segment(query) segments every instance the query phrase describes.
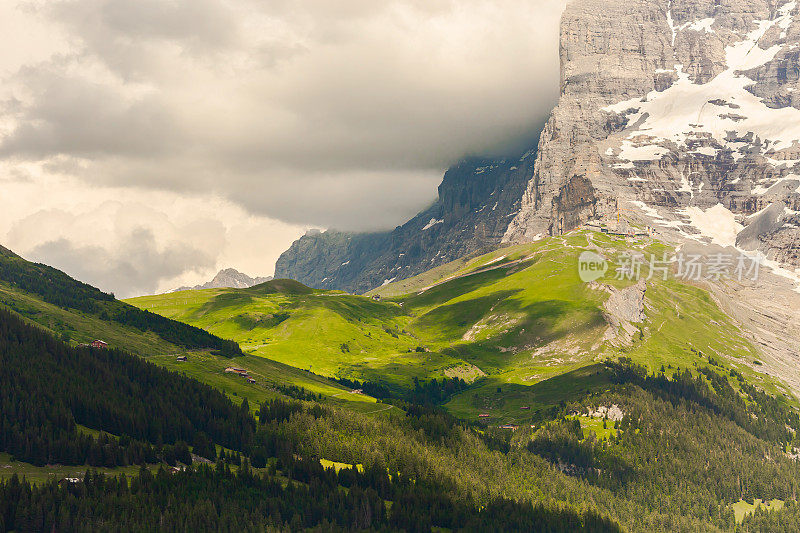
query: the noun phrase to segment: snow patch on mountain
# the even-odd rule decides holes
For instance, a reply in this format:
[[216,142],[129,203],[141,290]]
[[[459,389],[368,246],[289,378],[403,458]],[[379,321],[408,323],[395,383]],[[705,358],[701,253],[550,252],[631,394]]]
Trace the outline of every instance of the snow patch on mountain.
[[693,31],[711,33],[716,33],[712,28],[716,20],[715,18],[711,17],[684,24],[681,28],[681,30],[687,29]]
[[[631,161],[657,160],[674,150],[688,150],[696,154],[713,157],[723,148],[729,150],[737,161],[741,156],[740,150],[752,145],[740,139],[751,132],[759,140],[761,153],[766,154],[782,141],[784,146],[800,141],[800,110],[792,107],[770,108],[759,98],[745,89],[754,82],[742,72],[761,66],[773,60],[783,47],[780,43],[763,50],[758,43],[769,30],[776,26],[785,30],[791,25],[793,18],[791,14],[798,2],[793,1],[784,5],[773,20],[756,21],[756,28],[741,41],[726,48],[725,55],[728,68],[707,83],[699,84],[692,81],[682,65],[676,62],[675,69],[679,77],[670,87],[660,92],[654,90],[644,98],[634,98],[602,108],[606,112],[627,115],[628,123],[637,125],[621,143],[617,157],[622,163],[613,164],[614,169],[632,168]],[[666,16],[673,33],[673,42],[679,31],[687,29],[712,31],[713,19],[703,19],[687,26],[675,27],[671,12]],[[788,160],[767,159],[775,166],[790,164]],[[612,155],[615,151],[610,147],[605,154]]]
[[434,218],[432,218],[422,229],[422,231],[425,231],[435,226],[435,225],[443,223],[444,222],[443,218],[438,220]]
[[703,237],[707,238],[713,243],[725,247],[735,247],[736,243],[736,237],[743,228],[741,224],[737,222],[735,215],[721,204],[718,204],[704,211],[696,206],[689,207],[682,211],[689,218],[691,225],[698,229]]

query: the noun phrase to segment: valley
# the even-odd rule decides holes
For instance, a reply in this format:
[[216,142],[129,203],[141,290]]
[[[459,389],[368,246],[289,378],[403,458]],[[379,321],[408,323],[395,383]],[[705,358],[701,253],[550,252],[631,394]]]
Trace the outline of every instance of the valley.
[[[481,521],[494,505],[522,505],[502,520],[542,520],[552,526],[566,519],[563,531],[638,531],[759,530],[761,501],[771,501],[769,516],[792,517],[797,508],[792,492],[800,482],[792,456],[800,446],[796,395],[780,379],[762,372],[761,355],[706,291],[695,285],[653,275],[646,283],[616,277],[623,251],[662,254],[672,248],[643,235],[634,239],[583,230],[457,260],[361,296],[310,288],[292,280],[273,280],[250,288],[194,290],[130,299],[135,307],[203,329],[213,344],[241,346],[242,355],[224,355],[216,350],[168,343],[153,331],[118,323],[111,316],[52,303],[4,278],[4,306],[15,311],[5,323],[13,332],[18,320],[37,326],[24,334],[43,339],[57,335],[69,345],[53,340],[34,366],[23,366],[17,350],[7,351],[18,374],[30,376],[17,385],[42,390],[38,380],[61,368],[61,383],[75,383],[53,402],[74,414],[53,421],[86,446],[87,455],[59,455],[63,440],[52,441],[49,459],[25,451],[24,438],[7,441],[15,453],[0,457],[0,495],[22,476],[44,491],[58,491],[68,476],[90,483],[106,482],[77,473],[99,469],[108,476],[127,475],[141,484],[152,475],[173,492],[203,491],[224,480],[232,487],[273,482],[302,491],[313,490],[312,477],[336,475],[341,491],[355,482],[394,503],[411,497],[404,480],[431,485],[455,507]],[[145,405],[133,399],[155,368],[163,368],[160,404],[152,418],[190,416],[207,437],[194,437],[185,423],[168,422],[187,436],[162,434],[160,424],[141,426]],[[132,365],[118,386],[86,380],[70,358],[93,365]],[[578,258],[589,250],[609,259],[605,276],[587,283],[579,277]],[[73,404],[68,391],[106,389],[109,405]],[[232,433],[202,418],[201,413],[251,418]],[[378,510],[370,524],[400,524],[411,518]],[[99,331],[114,344],[105,350],[79,347]],[[251,517],[262,516],[232,492],[227,504]],[[34,275],[43,268],[14,258],[17,274]],[[465,519],[446,513],[431,519],[444,528]],[[99,458],[92,442],[118,449],[117,455]],[[194,454],[187,474],[162,473],[166,468],[183,469],[188,452]],[[376,484],[381,472],[391,472],[389,485]],[[120,416],[126,401],[137,418]],[[198,390],[188,395],[173,394],[185,386]],[[28,438],[52,439],[31,429]],[[252,381],[225,369],[240,368]],[[21,391],[14,397],[38,397]]]

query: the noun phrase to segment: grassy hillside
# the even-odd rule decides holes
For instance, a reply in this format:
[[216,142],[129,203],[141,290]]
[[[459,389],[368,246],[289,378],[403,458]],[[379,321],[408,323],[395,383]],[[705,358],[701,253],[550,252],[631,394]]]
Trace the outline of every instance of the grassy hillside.
[[144,332],[136,328],[101,318],[97,315],[76,309],[64,308],[44,301],[39,297],[17,288],[6,282],[0,281],[0,304],[14,311],[59,337],[74,344],[88,343],[95,339],[101,339],[107,342],[113,347],[123,347],[127,350],[138,355],[147,356],[163,354],[174,354],[184,349],[166,341],[152,332]]
[[[273,398],[286,397],[308,398],[307,392],[317,396],[316,399],[329,405],[342,407],[359,413],[370,414],[400,412],[397,408],[390,405],[379,403],[369,395],[353,393],[351,389],[312,373],[261,357],[248,355],[231,359],[218,356],[205,352],[191,352],[186,354],[187,362],[181,362],[172,356],[155,356],[148,358],[149,361],[202,381],[237,398],[249,400],[250,405],[255,406]],[[223,372],[229,365],[244,369],[256,380],[255,384],[248,383],[247,380],[237,375]]]
[[288,280],[275,280],[249,289],[215,289],[179,292],[127,300],[132,304],[170,318],[198,326],[222,337],[236,340],[246,353],[268,358],[322,375],[362,378],[374,371],[389,368],[391,378],[407,384],[413,376],[424,377],[457,363],[452,357],[415,351],[421,341],[405,330],[410,319],[398,303],[377,302],[365,297],[349,295],[341,292],[313,290]]
[[[416,380],[458,376],[477,385],[452,399],[447,408],[468,419],[489,413],[497,421],[516,422],[527,420],[540,402],[528,386],[558,376],[583,374],[603,359],[624,355],[652,370],[718,363],[721,368],[734,369],[765,389],[794,403],[794,397],[778,382],[754,370],[759,354],[704,290],[672,279],[665,281],[656,277],[648,281],[644,302],[645,321],[628,323],[628,333],[610,326],[604,304],[612,292],[631,286],[633,281],[615,279],[616,260],[624,250],[660,256],[668,248],[647,238],[633,241],[590,232],[581,232],[500,250],[479,257],[460,260],[415,277],[377,289],[365,297],[312,289],[281,279],[248,289],[214,289],[129,299],[133,305],[201,327],[217,335],[237,341],[248,354],[264,357],[323,375],[373,381],[397,388],[408,388]],[[583,283],[578,276],[578,256],[587,249],[599,252],[612,261],[607,275],[596,283]],[[566,387],[581,382],[564,379]],[[587,383],[587,390],[602,385]]]
[[173,351],[176,345],[186,349],[211,349],[228,356],[241,355],[241,351],[234,341],[219,338],[197,327],[167,319],[161,316],[141,310],[117,300],[113,296],[72,278],[60,271],[47,265],[29,262],[4,248],[0,247],[0,303],[29,319],[49,329],[65,340],[78,339],[84,341],[105,337],[117,346],[144,355]]
[[[229,359],[207,350],[182,350],[186,363],[167,353],[150,353],[147,360],[205,382],[235,401],[245,399],[257,415],[245,446],[225,445],[250,458],[276,485],[267,487],[246,474],[226,474],[226,465],[176,476],[156,474],[160,484],[181,502],[188,488],[208,483],[201,496],[213,500],[217,507],[169,512],[215,516],[234,495],[213,499],[219,488],[242,484],[257,491],[289,490],[282,502],[300,503],[295,494],[317,489],[310,501],[376,489],[377,509],[390,509],[392,516],[374,515],[373,525],[402,524],[409,530],[431,530],[430,525],[456,530],[464,522],[440,509],[493,510],[499,497],[512,500],[491,521],[520,513],[558,510],[567,513],[565,530],[574,531],[591,516],[609,519],[592,530],[656,531],[758,531],[774,517],[786,524],[785,531],[797,530],[799,471],[789,452],[798,452],[800,422],[793,398],[779,384],[752,369],[758,354],[702,289],[674,281],[649,280],[643,299],[644,320],[625,323],[611,321],[620,311],[607,303],[621,294],[637,294],[632,282],[608,277],[587,285],[577,277],[577,257],[590,248],[612,259],[625,248],[661,254],[664,245],[643,240],[630,242],[592,233],[576,233],[456,262],[403,282],[403,289],[389,285],[375,292],[381,299],[315,290],[285,279],[246,289],[211,289],[132,299],[132,304],[239,342],[246,353]],[[380,402],[326,379],[324,375],[382,383],[399,394],[431,386],[433,378],[462,377],[471,385],[439,400],[446,412],[428,403]],[[104,394],[81,394],[79,403],[59,389],[56,399],[37,406],[59,405],[67,432],[75,438],[102,427],[81,407]],[[176,423],[149,426],[138,394],[129,395],[134,400],[100,405],[113,411],[110,421],[132,417],[136,437],[148,441]],[[178,408],[157,410],[171,418],[191,417],[191,424],[204,423],[191,394],[180,394],[180,376],[169,374],[170,387],[158,387]],[[91,380],[77,369],[104,361],[88,351],[65,351],[81,362],[63,376],[92,390],[121,389],[104,380]],[[74,473],[77,468],[26,466],[5,456],[8,467],[43,478]],[[28,295],[42,322],[55,321],[57,307]],[[271,503],[269,509],[240,507],[231,516],[276,517]],[[36,398],[55,393],[34,379],[26,384],[38,393],[14,396]],[[223,371],[228,366],[245,368],[256,384]],[[17,369],[38,352],[26,342],[29,352],[15,355]],[[186,423],[183,434],[164,439],[178,447],[193,431]],[[232,409],[213,393],[193,384],[224,411]],[[216,444],[232,437],[207,424]],[[160,461],[171,449],[143,449]],[[63,501],[57,485],[50,483],[51,501]],[[8,449],[31,450],[10,438]],[[62,348],[52,345],[56,360],[65,361]],[[89,509],[113,509],[110,505],[86,503]],[[314,515],[301,508],[293,520]],[[125,453],[140,453],[127,439]],[[43,367],[51,376],[58,368],[49,362]],[[412,516],[432,523],[406,522]],[[29,424],[34,437],[41,425]],[[101,490],[88,497],[101,501]],[[73,309],[67,318],[84,316]]]
[[[182,372],[241,398],[247,398],[255,405],[279,394],[277,386],[295,386],[331,399],[335,403],[342,403],[364,412],[382,410],[387,406],[376,406],[374,399],[366,395],[350,394],[351,389],[303,370],[260,357],[248,356],[231,358],[217,355],[208,350],[193,350],[167,342],[151,331],[144,331],[74,309],[65,309],[43,301],[39,298],[0,282],[0,304],[24,317],[54,335],[75,345],[90,342],[95,339],[103,339],[112,347],[123,349],[131,353],[145,357],[162,366]],[[243,378],[224,373],[224,369],[229,366],[246,368],[257,381],[255,385],[248,384]],[[187,362],[177,362],[178,355],[187,356]]]
[[[392,407],[375,404],[375,400],[369,396],[350,393],[351,389],[304,370],[262,358],[242,354],[234,358],[220,353],[220,347],[239,347],[234,343],[214,336],[202,329],[138,309],[48,266],[28,262],[0,246],[0,308],[5,308],[73,346],[101,339],[112,347],[147,358],[153,362],[196,378],[240,398],[247,398],[253,406],[282,394],[303,395],[291,388],[296,387],[329,399],[334,404],[346,405],[360,412],[382,411]],[[273,284],[286,294],[299,296],[311,291],[293,281]],[[250,384],[243,378],[224,373],[227,366],[244,367],[257,380],[256,384]],[[177,362],[177,356],[187,356],[187,362]]]

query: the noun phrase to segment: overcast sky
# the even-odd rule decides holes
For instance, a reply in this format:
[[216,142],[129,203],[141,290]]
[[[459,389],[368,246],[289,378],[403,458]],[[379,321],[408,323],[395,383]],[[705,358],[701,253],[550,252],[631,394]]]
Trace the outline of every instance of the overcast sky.
[[124,298],[208,280],[220,268],[231,266],[252,275],[271,275],[278,254],[309,227],[368,230],[393,228],[432,202],[445,167],[467,154],[496,153],[529,138],[554,105],[558,89],[558,22],[565,0],[55,0],[25,1],[1,0],[0,5],[0,205],[0,243],[30,259],[45,262]]

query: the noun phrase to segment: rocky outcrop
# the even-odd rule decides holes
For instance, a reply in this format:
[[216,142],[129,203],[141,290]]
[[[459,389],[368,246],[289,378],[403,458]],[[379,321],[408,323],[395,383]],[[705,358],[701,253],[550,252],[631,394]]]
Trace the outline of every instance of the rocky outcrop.
[[604,304],[604,310],[603,315],[609,326],[605,339],[610,341],[614,344],[622,344],[629,345],[638,329],[634,324],[642,323],[646,318],[644,306],[647,284],[644,279],[640,279],[637,283],[621,290],[604,285],[604,288],[611,294]]
[[797,233],[792,230],[800,225],[800,212],[790,210],[780,203],[774,203],[761,212],[751,217],[747,226],[737,235],[736,246],[743,250],[762,252],[766,256],[772,252],[772,259],[778,262],[786,264],[800,264],[800,246],[797,242]]
[[647,285],[645,280],[641,279],[635,284],[624,289],[618,290],[612,288],[610,297],[606,301],[604,306],[609,322],[613,325],[618,326],[625,322],[636,323],[640,323],[645,320],[646,316],[644,310],[644,301]]

